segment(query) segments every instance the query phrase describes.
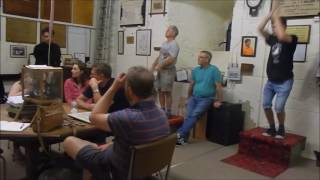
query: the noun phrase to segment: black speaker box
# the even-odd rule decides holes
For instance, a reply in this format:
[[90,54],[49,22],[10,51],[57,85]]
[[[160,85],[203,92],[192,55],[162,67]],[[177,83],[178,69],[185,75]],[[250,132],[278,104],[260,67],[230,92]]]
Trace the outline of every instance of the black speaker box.
[[208,140],[213,142],[216,143],[224,145],[230,145],[235,144],[239,142],[239,134],[243,129],[244,117],[244,113],[241,109],[241,104],[233,104],[224,102],[220,108],[211,108],[208,110],[206,136]]

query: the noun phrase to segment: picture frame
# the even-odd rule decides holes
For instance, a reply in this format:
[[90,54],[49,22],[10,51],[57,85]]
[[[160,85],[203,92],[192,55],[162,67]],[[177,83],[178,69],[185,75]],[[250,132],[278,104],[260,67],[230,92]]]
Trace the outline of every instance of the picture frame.
[[27,46],[17,45],[10,45],[10,57],[13,58],[27,58]]
[[123,55],[124,53],[124,31],[118,31],[118,55]]
[[297,36],[298,38],[298,44],[309,44],[310,40],[310,37],[311,25],[288,25],[286,29],[286,33],[288,34],[292,34]]
[[135,37],[133,36],[127,36],[126,39],[126,43],[132,45],[130,44],[134,44],[135,40],[134,41]]
[[151,40],[152,30],[150,29],[139,29],[137,30],[136,31],[136,55],[141,56],[150,56],[151,54]]
[[144,26],[145,24],[146,4],[146,0],[121,0],[120,16],[120,27],[127,27]]
[[257,41],[257,37],[255,36],[242,36],[241,47],[241,56],[244,57],[256,57],[256,51]]
[[302,63],[306,62],[307,48],[307,44],[297,44],[295,52],[293,56],[293,62],[296,63]]
[[166,11],[166,0],[151,0],[151,2],[150,13],[149,13],[150,15],[159,14],[164,14],[168,13]]
[[309,1],[299,0],[272,0],[271,3],[271,10],[274,6],[275,7],[279,8],[279,16],[284,17],[288,19],[307,18],[311,18],[319,15],[319,9],[320,1],[318,0]]

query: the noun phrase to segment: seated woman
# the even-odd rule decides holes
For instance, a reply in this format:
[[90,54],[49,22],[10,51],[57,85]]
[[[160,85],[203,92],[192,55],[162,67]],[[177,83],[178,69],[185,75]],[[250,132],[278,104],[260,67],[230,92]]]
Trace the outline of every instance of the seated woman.
[[73,64],[73,67],[71,71],[72,75],[72,77],[68,79],[64,82],[64,93],[65,101],[70,104],[74,101],[75,101],[78,96],[84,91],[88,84],[88,78],[89,78],[85,72],[85,69],[86,67],[84,63],[78,60]]
[[11,87],[8,95],[9,97],[12,96],[21,96],[22,94],[22,87],[20,79],[19,81],[16,81]]

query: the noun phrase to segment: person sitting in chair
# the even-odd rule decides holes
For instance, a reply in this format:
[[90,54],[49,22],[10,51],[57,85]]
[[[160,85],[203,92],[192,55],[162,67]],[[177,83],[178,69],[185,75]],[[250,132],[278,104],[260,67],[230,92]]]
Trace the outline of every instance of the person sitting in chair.
[[[108,179],[107,177],[112,174],[113,179],[127,179],[130,159],[131,155],[131,151],[130,147],[136,145],[144,144],[156,141],[168,136],[169,132],[169,127],[168,120],[165,113],[156,105],[153,99],[154,77],[152,73],[143,67],[133,67],[128,70],[127,75],[122,73],[117,78],[112,85],[93,108],[90,118],[90,120],[95,127],[106,131],[113,132],[115,137],[113,143],[109,143],[102,146],[74,137],[67,137],[63,143],[65,152],[74,159],[85,169],[91,173],[93,179]],[[131,107],[111,113],[107,113],[111,105],[116,92],[124,86],[126,96],[130,103]]]
[[72,102],[76,100],[84,91],[87,88],[88,84],[88,78],[89,78],[85,72],[86,68],[86,65],[82,62],[79,60],[78,60],[74,62],[71,72],[72,76],[73,77],[66,79],[66,81],[64,83],[64,96],[65,100],[68,104],[72,104]]
[[[98,101],[105,93],[111,86],[115,79],[111,77],[112,70],[110,66],[108,64],[104,63],[99,63],[101,64],[95,64],[92,66],[91,73],[91,78],[89,81],[88,86],[83,92],[76,100],[79,107],[85,109],[92,110],[95,105]],[[124,89],[120,88],[114,97],[113,103],[109,110],[111,112],[118,110],[123,109],[129,106],[129,104],[124,94]],[[91,98],[92,103],[88,103],[88,102]]]

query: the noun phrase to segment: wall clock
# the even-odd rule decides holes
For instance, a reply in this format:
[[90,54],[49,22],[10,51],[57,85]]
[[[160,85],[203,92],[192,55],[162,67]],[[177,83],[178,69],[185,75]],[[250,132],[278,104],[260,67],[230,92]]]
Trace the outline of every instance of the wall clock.
[[251,16],[256,17],[258,15],[258,11],[260,4],[261,6],[262,0],[246,0],[246,3],[249,8],[250,8],[249,13]]

